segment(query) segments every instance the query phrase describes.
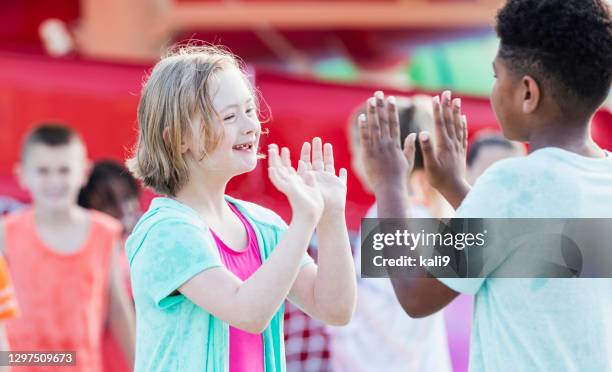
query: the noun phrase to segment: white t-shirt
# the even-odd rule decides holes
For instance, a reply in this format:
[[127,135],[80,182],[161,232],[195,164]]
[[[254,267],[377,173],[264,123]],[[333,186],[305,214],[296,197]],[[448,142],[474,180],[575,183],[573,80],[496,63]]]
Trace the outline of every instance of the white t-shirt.
[[[441,278],[442,282],[456,291],[475,295],[474,322],[471,341],[470,371],[612,371],[612,279],[533,279],[477,278],[463,279]],[[539,149],[526,157],[503,160],[490,167],[478,180],[457,211],[458,218],[612,218],[612,155],[605,158],[588,158],[557,148]]]
[[[373,371],[396,372],[402,371],[437,372],[451,372],[451,367],[444,318],[442,311],[425,318],[417,319],[410,318],[400,306],[389,278],[372,278],[362,279],[360,274],[361,260],[361,250],[358,242],[355,249],[355,261],[358,278],[358,300],[356,310],[352,320],[346,327],[331,327],[331,358],[334,372],[369,372]],[[414,217],[425,218],[431,217],[427,210],[418,206],[413,206],[412,213]],[[376,204],[367,213],[366,218],[376,218]]]

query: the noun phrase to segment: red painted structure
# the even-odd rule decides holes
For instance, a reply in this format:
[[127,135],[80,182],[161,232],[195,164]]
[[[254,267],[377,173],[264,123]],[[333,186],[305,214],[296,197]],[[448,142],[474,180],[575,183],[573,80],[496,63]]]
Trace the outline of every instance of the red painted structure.
[[[109,158],[123,160],[136,139],[136,110],[142,80],[150,66],[117,64],[65,59],[60,60],[42,56],[0,53],[0,195],[9,195],[27,201],[27,194],[18,188],[12,175],[12,167],[17,160],[22,136],[33,126],[40,122],[55,121],[66,123],[77,129],[84,139],[92,159]],[[372,94],[375,88],[333,84],[304,79],[290,78],[276,73],[255,68],[255,83],[264,99],[264,116],[268,115],[265,104],[270,107],[271,120],[265,125],[271,132],[262,142],[262,149],[272,142],[287,146],[296,155],[303,141],[318,135],[335,146],[338,166],[349,167],[350,163],[346,133],[347,117],[354,108]],[[231,182],[229,191],[232,195],[269,206],[288,219],[290,212],[284,197],[277,192],[268,181],[264,162],[254,171]],[[486,98],[463,97],[463,107],[468,117],[471,134],[484,127],[497,127],[495,118]],[[349,179],[349,198],[348,213],[349,225],[354,228],[367,207],[372,201],[372,197],[366,194],[352,174]],[[595,138],[602,146],[612,149],[612,113],[605,111],[597,114],[593,132]],[[396,94],[409,94],[413,92],[388,92]]]

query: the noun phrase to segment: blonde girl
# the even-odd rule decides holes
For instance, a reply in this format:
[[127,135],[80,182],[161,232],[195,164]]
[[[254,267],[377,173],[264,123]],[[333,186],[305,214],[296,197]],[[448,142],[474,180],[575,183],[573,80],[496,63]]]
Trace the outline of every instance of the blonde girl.
[[[346,172],[343,168],[336,176],[331,145],[316,138],[303,146],[297,171],[292,167],[288,149],[270,145],[268,149],[269,176],[274,186],[288,198],[293,213],[289,226],[271,210],[225,195],[226,185],[233,177],[253,170],[257,164],[261,128],[257,113],[257,100],[243,69],[234,56],[216,47],[182,47],[162,59],[154,68],[144,86],[138,110],[139,137],[134,156],[126,162],[131,171],[149,187],[164,196],[154,199],[126,243],[137,314],[136,371],[285,371],[283,336],[283,301],[287,298],[311,315],[329,324],[342,325],[349,322],[355,306],[355,277],[345,221]],[[315,228],[320,243],[319,266],[307,255],[306,250]]]

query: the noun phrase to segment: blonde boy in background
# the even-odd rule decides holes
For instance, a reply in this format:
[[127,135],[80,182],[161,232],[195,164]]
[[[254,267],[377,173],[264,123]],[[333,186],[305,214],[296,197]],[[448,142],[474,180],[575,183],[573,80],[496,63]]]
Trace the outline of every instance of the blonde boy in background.
[[[406,316],[405,312],[397,301],[390,281],[385,278],[360,278],[361,250],[357,240],[354,253],[356,269],[358,273],[358,302],[352,322],[341,328],[333,327],[331,334],[331,358],[334,372],[352,372],[381,370],[390,372],[409,371],[450,372],[451,368],[444,318],[444,314],[439,312],[423,319],[412,319]],[[413,216],[419,218],[436,218],[451,217],[454,211],[442,196],[428,183],[424,172],[421,152],[418,150],[415,168],[408,176],[406,194],[410,195]],[[409,134],[433,129],[433,111],[431,107],[431,98],[424,96],[398,97],[397,102],[400,121],[400,138],[405,139]],[[359,141],[357,117],[366,111],[365,103],[349,118],[349,141],[351,145],[351,167],[366,190],[372,192],[371,181],[365,171]],[[369,210],[364,218],[377,218],[376,203]]]
[[[120,247],[122,229],[118,221],[102,213],[83,209],[77,205],[78,192],[86,181],[88,166],[85,147],[79,136],[69,128],[59,125],[41,125],[28,134],[22,147],[21,160],[16,169],[20,184],[31,193],[33,204],[4,218],[0,235],[0,247],[9,263],[21,310],[21,316],[7,323],[8,339],[13,350],[34,351],[75,351],[76,367],[70,370],[93,372],[100,371],[102,366],[100,348],[103,326],[108,319],[129,361],[133,363],[135,330],[133,308],[130,304],[119,267],[116,263]],[[59,367],[20,367],[21,371],[53,370]]]

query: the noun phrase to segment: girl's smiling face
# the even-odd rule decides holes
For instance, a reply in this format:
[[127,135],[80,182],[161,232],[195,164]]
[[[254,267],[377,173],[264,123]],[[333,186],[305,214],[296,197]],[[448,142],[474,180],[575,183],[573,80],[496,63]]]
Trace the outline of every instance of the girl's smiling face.
[[[221,129],[221,135],[217,146],[197,164],[203,171],[231,177],[254,170],[257,164],[259,140],[261,132],[261,127],[257,112],[257,108],[254,96],[242,72],[237,68],[230,66],[222,69],[215,73],[209,84],[211,95],[211,100],[214,110],[218,113],[218,117],[213,117],[213,127]],[[194,121],[194,131],[190,148],[194,154],[200,154],[203,146],[200,142],[201,125],[206,125],[198,114]]]

